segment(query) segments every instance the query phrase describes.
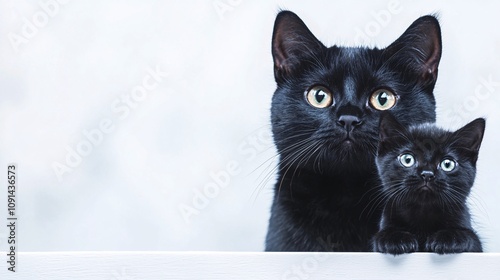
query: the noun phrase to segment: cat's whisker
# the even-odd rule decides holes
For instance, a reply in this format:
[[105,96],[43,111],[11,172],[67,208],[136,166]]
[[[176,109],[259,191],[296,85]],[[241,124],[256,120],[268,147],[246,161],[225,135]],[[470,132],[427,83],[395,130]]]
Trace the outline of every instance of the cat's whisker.
[[[311,140],[309,139],[304,139],[304,140],[294,144],[287,148],[286,150],[293,150],[293,152],[287,155],[281,159],[282,163],[285,163],[295,156],[296,154],[300,152],[301,148],[306,145]],[[280,168],[278,163],[273,169],[272,167],[272,169],[264,179],[266,180],[266,185],[269,177],[269,180],[271,176]]]
[[[396,194],[396,193],[401,191],[401,186],[403,182],[403,180],[399,180],[397,181],[391,182],[391,184],[388,189],[389,190],[382,190],[376,187],[372,187],[369,191],[362,196],[362,198],[368,193],[375,191],[377,191],[375,195],[375,197],[370,196],[367,204],[361,212],[360,218],[367,208],[370,207],[370,209],[367,213],[368,216],[370,216],[374,210],[382,204],[384,204]],[[379,187],[383,187],[382,183]]]
[[[257,186],[252,192],[251,197],[254,197],[254,202],[257,200],[258,196],[260,193],[268,183],[268,180],[264,181],[261,181],[263,182],[257,184]],[[272,162],[269,162],[267,167],[264,170],[270,169],[272,165],[273,167],[273,164],[277,164],[277,162],[270,161]],[[261,173],[256,180],[259,181],[260,176],[261,178],[262,173]],[[262,166],[262,165],[263,164],[259,165]]]
[[[283,139],[277,140],[274,142],[278,145],[283,144],[281,143],[285,144],[290,142],[297,141],[296,138],[300,138],[304,137],[304,139],[309,139],[311,134],[311,132],[302,132],[304,133],[297,134],[290,136],[287,137]],[[306,136],[308,137],[305,137]],[[287,147],[288,149],[288,146]]]
[[[278,188],[278,192],[280,191],[287,174],[290,169],[293,165],[303,154],[308,152],[309,149],[315,145],[314,141],[313,143],[311,143],[307,146],[301,150],[301,152],[297,154],[297,155],[293,160],[288,166],[282,177],[281,181]],[[293,176],[292,179],[293,181]],[[292,185],[291,183],[290,186]]]
[[389,199],[391,202],[390,213],[390,217],[392,217],[393,213],[393,211],[397,209],[398,208],[394,206],[401,205],[400,201],[401,201],[404,195],[405,197],[408,192],[408,189],[404,187],[402,187],[398,189],[398,191],[393,194]]
[[[281,154],[284,154],[288,153],[288,151],[292,151],[296,152],[302,148],[303,144],[305,144],[309,141],[314,141],[314,139],[305,138],[287,147],[281,151]],[[316,131],[316,128],[309,130],[301,130],[302,133],[299,133],[283,139],[276,142],[278,143],[293,139],[294,138],[298,138],[303,136],[310,135],[310,132]],[[260,185],[266,185],[269,180],[274,172],[279,168],[276,166],[269,171],[268,175],[265,176],[263,181],[259,185],[259,190],[263,187]],[[299,156],[298,153],[292,153],[283,158],[282,161],[286,166],[288,161],[293,161],[295,156]],[[265,161],[265,163],[275,158],[280,155],[278,154]],[[318,150],[319,150],[321,145],[318,146],[309,158]],[[324,149],[320,151],[324,154]],[[260,166],[253,171],[253,172],[259,168]],[[307,162],[309,160],[309,159],[305,161]],[[268,167],[270,166],[272,165],[268,165]]]
[[[293,150],[298,146],[305,142],[309,141],[311,139],[304,139],[300,141],[291,145],[284,149],[283,150],[281,153],[284,153],[289,152],[287,151]],[[269,161],[274,160],[281,155],[280,154],[280,153],[276,153],[275,155],[274,155],[270,158],[264,161],[263,164]],[[259,166],[250,173],[252,173],[256,171],[256,170],[260,168],[260,166]]]
[[444,210],[448,210],[450,215],[456,215],[456,214],[461,212],[460,206],[462,205],[452,193],[448,192],[443,192],[442,197],[443,198],[446,200],[446,209]]
[[475,193],[471,193],[471,194],[469,197],[469,202],[473,204],[478,211],[484,216],[487,218],[489,218],[488,211],[486,211],[486,207],[483,200],[482,201],[481,196],[479,196]]
[[[257,188],[252,192],[252,196],[256,195],[255,196],[256,200],[257,196],[269,180],[266,180],[265,178],[270,177],[274,174],[275,168],[274,168],[268,173],[265,171],[274,166],[276,159],[281,155],[277,153],[266,160],[254,169],[247,175],[249,175],[255,172],[267,163],[269,163],[263,171],[256,180],[260,181],[262,177],[262,174],[266,173],[269,175],[264,176],[264,178],[261,182],[257,184]],[[286,152],[294,149],[298,144],[299,146],[302,142],[306,142],[310,139],[303,139],[303,140],[293,144],[284,149],[282,152]],[[291,139],[309,135],[309,132],[305,132],[302,129],[301,133],[294,135],[288,138]],[[274,145],[270,145],[263,151],[266,151],[274,147]],[[312,128],[311,131],[315,131]]]
[[274,155],[269,159],[265,161],[268,161],[277,157],[281,155],[286,154],[290,151],[295,151],[297,147],[301,146],[302,144],[306,143],[311,140],[310,138],[307,138],[300,140],[297,142],[290,145],[282,150],[281,152]]
[[[308,147],[309,152],[303,155],[305,156],[300,156],[303,158],[295,165],[295,169],[291,177],[290,185],[293,185],[293,181],[296,173],[299,167],[304,161],[307,162],[315,152],[317,149],[321,147],[321,143],[317,142],[317,143]],[[310,150],[315,150],[311,152],[310,151]],[[309,156],[306,155],[309,154]]]
[[465,201],[468,195],[469,195],[468,191],[461,190],[461,189],[456,186],[450,185],[449,187],[444,190],[454,193],[458,199],[459,198],[461,201]]
[[[255,172],[267,163],[270,162],[267,166],[259,176],[258,175],[257,181],[259,181],[262,175],[262,174],[267,173],[266,170],[267,170],[274,164],[272,164],[280,155],[280,153],[276,153],[254,169],[250,172],[249,171],[249,175]],[[304,139],[287,147],[281,152],[288,152],[286,151],[292,150],[298,145],[299,145],[303,142],[307,142],[308,140],[309,139]],[[303,130],[299,133],[288,138],[289,139],[291,139],[309,135],[310,132],[306,132]],[[275,147],[274,145],[270,145],[263,151],[266,151],[270,149]],[[258,184],[258,188],[261,185],[259,184]],[[315,131],[312,128],[311,131]],[[275,171],[273,171],[269,173],[273,173]]]
[[293,178],[298,168],[302,163],[307,162],[311,159],[311,158],[321,147],[323,143],[322,143],[319,141],[317,141],[315,147],[311,148],[312,152],[310,152],[308,157],[303,157],[303,159],[298,163],[292,176],[292,181],[293,183]]
[[[274,161],[270,161],[281,155],[278,153],[267,160],[253,171],[252,172],[256,171],[258,168],[267,162],[271,162],[268,166],[261,174],[267,173],[252,194],[257,193],[256,197],[260,192],[268,183],[279,167],[279,164],[273,165]],[[291,145],[283,150],[282,153],[286,153],[289,151],[294,151],[282,158],[282,162],[285,163],[290,159],[294,157],[297,152],[304,146],[308,144],[312,139],[307,138],[302,140]],[[265,172],[272,166],[273,166],[269,172]],[[262,175],[259,175],[258,180],[260,179]]]

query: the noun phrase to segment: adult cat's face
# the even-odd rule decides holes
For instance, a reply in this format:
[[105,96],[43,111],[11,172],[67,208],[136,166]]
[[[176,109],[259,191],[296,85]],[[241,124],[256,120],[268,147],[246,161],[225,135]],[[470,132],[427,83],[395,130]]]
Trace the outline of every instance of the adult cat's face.
[[439,26],[435,18],[430,16],[423,17],[414,22],[402,36],[387,48],[383,49],[351,48],[335,46],[328,48],[318,41],[299,18],[293,13],[285,11],[278,15],[274,28],[272,49],[275,66],[275,77],[278,87],[273,97],[272,110],[272,121],[274,138],[284,165],[297,165],[321,172],[334,170],[346,172],[353,169],[370,168],[373,164],[378,138],[379,115],[382,111],[389,110],[405,125],[435,121],[435,100],[432,92],[437,76],[437,69],[441,53],[441,43]]
[[454,201],[463,201],[467,196],[473,184],[475,176],[477,156],[483,136],[485,125],[484,119],[477,119],[455,132],[451,132],[440,129],[433,125],[427,124],[405,128],[395,120],[392,116],[384,114],[380,122],[380,140],[376,162],[381,180],[383,181],[385,190],[389,193],[405,197],[405,202],[412,200],[422,203],[428,203]]

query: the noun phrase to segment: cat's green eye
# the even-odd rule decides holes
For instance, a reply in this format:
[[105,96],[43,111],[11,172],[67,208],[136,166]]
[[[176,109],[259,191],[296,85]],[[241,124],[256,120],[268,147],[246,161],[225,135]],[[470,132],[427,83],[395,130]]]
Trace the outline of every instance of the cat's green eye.
[[456,165],[456,162],[450,159],[445,159],[440,163],[440,167],[443,171],[448,172],[450,172],[455,169]]
[[392,92],[390,90],[384,89],[378,89],[372,94],[369,100],[371,106],[377,110],[382,111],[390,109],[395,106],[396,102],[396,95]]
[[314,86],[313,88],[309,89],[306,93],[306,98],[309,104],[317,108],[325,108],[330,106],[334,103],[334,99],[332,94],[329,90],[322,86]]
[[414,156],[411,154],[403,154],[398,157],[400,163],[405,167],[412,167],[416,162]]

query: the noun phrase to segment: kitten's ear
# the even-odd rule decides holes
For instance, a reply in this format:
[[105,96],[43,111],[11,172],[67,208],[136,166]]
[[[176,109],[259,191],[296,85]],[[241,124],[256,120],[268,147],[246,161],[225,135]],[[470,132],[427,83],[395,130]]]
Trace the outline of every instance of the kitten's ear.
[[387,112],[383,112],[381,115],[380,119],[379,128],[379,138],[381,142],[385,142],[389,140],[390,139],[399,138],[406,134],[406,128],[397,121],[391,113]]
[[457,131],[453,133],[454,144],[466,149],[477,153],[479,151],[482,141],[484,133],[485,127],[485,119],[481,118],[478,118],[463,127]]
[[390,60],[395,59],[397,63],[409,66],[421,74],[421,79],[425,82],[435,83],[437,79],[438,67],[440,61],[442,49],[441,32],[439,23],[435,16],[427,15],[420,18],[413,22],[409,28],[393,43],[384,50],[384,52]]
[[306,55],[320,51],[325,47],[311,32],[300,18],[292,12],[288,11],[281,11],[277,16],[275,22],[272,40],[272,52],[274,63],[274,68],[275,78],[277,82],[283,81],[293,70],[295,65],[300,61],[300,58]]

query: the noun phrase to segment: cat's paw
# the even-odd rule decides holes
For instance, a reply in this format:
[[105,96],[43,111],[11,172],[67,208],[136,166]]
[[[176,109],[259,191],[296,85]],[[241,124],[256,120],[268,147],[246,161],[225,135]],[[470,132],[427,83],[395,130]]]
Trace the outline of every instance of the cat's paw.
[[428,237],[425,246],[425,250],[429,252],[434,252],[438,254],[449,254],[467,252],[482,252],[482,247],[478,237],[473,231],[469,230],[441,230],[432,235]]
[[388,254],[397,255],[418,251],[418,241],[412,233],[404,231],[388,230],[384,230],[377,233],[373,239],[372,245],[375,252],[379,252]]

